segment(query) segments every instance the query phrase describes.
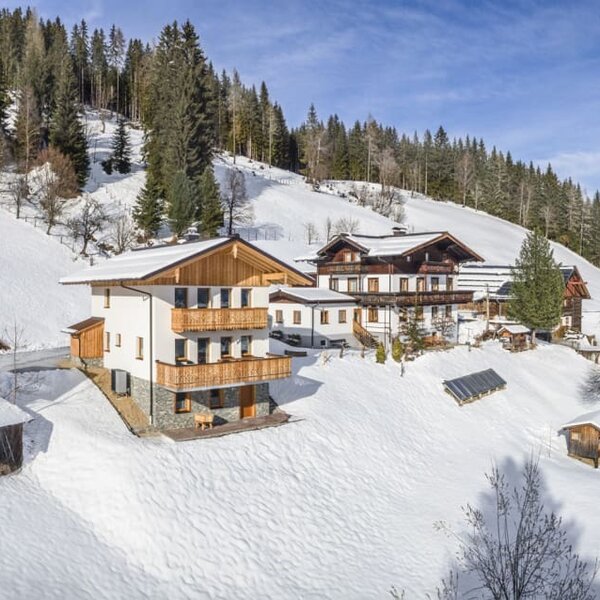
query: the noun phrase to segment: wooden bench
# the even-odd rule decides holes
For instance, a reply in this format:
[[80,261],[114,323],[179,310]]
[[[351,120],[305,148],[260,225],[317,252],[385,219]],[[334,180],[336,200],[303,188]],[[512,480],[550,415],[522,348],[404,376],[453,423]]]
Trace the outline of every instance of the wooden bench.
[[200,427],[202,431],[208,426],[209,430],[213,428],[214,415],[211,413],[198,413],[194,415],[194,423],[195,429]]

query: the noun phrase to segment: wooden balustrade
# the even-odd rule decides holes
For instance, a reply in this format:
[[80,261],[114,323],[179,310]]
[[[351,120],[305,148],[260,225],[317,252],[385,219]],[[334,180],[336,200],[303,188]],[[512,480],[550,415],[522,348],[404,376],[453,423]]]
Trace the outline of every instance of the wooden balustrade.
[[156,380],[158,384],[174,390],[188,390],[196,388],[206,388],[245,383],[255,383],[285,378],[291,376],[291,356],[269,356],[265,358],[250,358],[226,360],[216,363],[200,364],[174,365],[156,361]]
[[211,331],[234,330],[261,329],[266,328],[268,324],[268,308],[229,308],[221,309],[203,308],[197,309],[173,308],[171,316],[172,330],[177,333],[196,331]]
[[433,305],[456,304],[465,304],[472,301],[473,295],[473,291],[457,291],[441,290],[439,291],[409,292],[389,293],[368,293],[370,292],[357,293],[351,292],[350,294],[356,298],[362,306],[381,306],[385,305],[402,306],[408,307],[417,305],[422,306]]

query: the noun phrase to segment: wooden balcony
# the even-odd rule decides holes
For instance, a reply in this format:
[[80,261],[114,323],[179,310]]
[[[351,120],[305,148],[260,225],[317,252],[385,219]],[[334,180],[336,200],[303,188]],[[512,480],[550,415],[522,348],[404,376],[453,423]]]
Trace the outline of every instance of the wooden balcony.
[[359,293],[351,293],[360,303],[363,306],[387,306],[389,305],[402,307],[454,304],[465,304],[471,302],[473,298],[473,292],[469,291],[460,291],[441,291],[408,292],[388,293],[372,293],[367,292]]
[[285,378],[291,376],[291,356],[269,356],[264,358],[249,357],[242,359],[225,360],[215,363],[201,364],[174,365],[156,361],[156,378],[157,384],[173,390],[190,390],[240,384],[249,384]]
[[454,271],[454,264],[451,262],[446,262],[426,261],[421,264],[417,272],[420,274],[444,274],[451,275]]
[[261,329],[266,328],[268,323],[268,308],[260,308],[196,309],[173,308],[171,314],[172,330],[177,333],[190,332],[236,330]]
[[332,262],[319,265],[318,270],[318,275],[337,274],[359,274],[367,272],[367,267],[360,262]]

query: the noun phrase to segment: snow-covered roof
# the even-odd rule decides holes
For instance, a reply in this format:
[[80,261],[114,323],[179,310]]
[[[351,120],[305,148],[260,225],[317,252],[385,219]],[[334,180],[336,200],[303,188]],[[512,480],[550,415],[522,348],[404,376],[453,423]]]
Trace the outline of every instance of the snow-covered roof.
[[31,416],[16,405],[0,397],[0,428],[24,423],[31,420]]
[[457,289],[461,291],[473,291],[478,299],[484,297],[489,293],[491,297],[495,297],[506,282],[512,279],[512,273],[510,265],[481,265],[468,263],[461,266],[457,280]]
[[216,238],[208,240],[197,242],[157,247],[131,251],[111,258],[102,263],[92,266],[60,279],[60,283],[67,284],[100,281],[144,279],[173,265],[207,251],[227,242],[231,238]]
[[235,241],[245,246],[249,246],[267,257],[301,276],[304,281],[308,277],[294,267],[240,238],[220,237],[208,240],[134,250],[111,258],[102,263],[82,270],[72,275],[66,276],[60,279],[60,283],[65,284],[87,283],[109,281],[132,281],[148,279],[153,276],[230,242]]
[[512,334],[526,334],[530,333],[530,329],[523,325],[515,324],[514,325],[508,324],[510,325],[505,325],[500,328],[498,332],[506,331]]
[[317,303],[321,302],[328,303],[355,303],[356,301],[353,297],[336,291],[325,288],[313,287],[278,287],[271,295],[279,293],[296,299],[301,303]]
[[432,242],[441,236],[444,232],[429,232],[416,234],[384,236],[378,237],[363,236],[355,234],[345,236],[347,240],[363,248],[367,251],[368,256],[394,256],[401,255],[418,247]]
[[588,413],[586,413],[567,423],[561,428],[566,429],[573,427],[590,424],[594,426],[600,430],[600,410],[596,410]]

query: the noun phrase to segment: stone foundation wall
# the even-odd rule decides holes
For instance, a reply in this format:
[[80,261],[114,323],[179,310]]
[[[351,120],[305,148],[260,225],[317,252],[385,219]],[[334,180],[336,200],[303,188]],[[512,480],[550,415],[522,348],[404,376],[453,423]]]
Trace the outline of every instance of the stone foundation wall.
[[[215,414],[214,423],[216,425],[240,419],[240,387],[223,388],[223,408],[210,409],[210,390],[205,390],[191,393],[191,411],[184,413],[175,413],[175,393],[155,384],[154,389],[154,425],[159,429],[189,428],[194,426],[194,413],[211,413]],[[131,377],[131,395],[141,409],[149,416],[150,410],[149,381]],[[269,388],[268,383],[255,384],[255,393],[256,417],[269,415]]]
[[71,357],[72,362],[81,368],[92,367],[96,367],[103,368],[103,357],[97,358],[90,358],[82,359],[78,357],[72,356]]

